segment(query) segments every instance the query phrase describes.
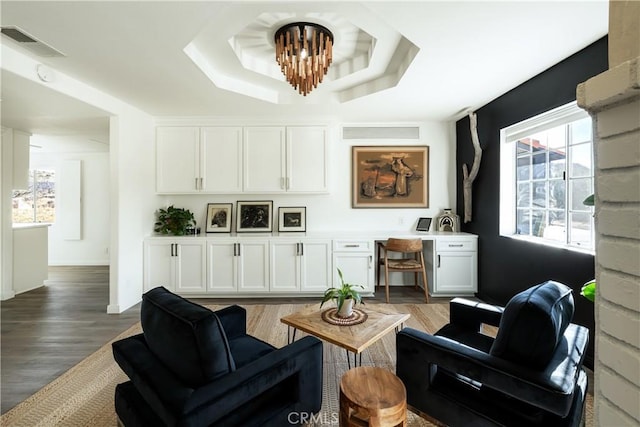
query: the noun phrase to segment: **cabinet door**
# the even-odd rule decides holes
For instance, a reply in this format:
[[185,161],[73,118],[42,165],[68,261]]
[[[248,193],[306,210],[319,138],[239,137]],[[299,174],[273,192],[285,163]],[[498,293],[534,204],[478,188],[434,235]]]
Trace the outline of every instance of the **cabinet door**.
[[346,252],[342,253],[338,252],[334,252],[333,257],[333,286],[340,286],[340,280],[337,271],[338,267],[342,271],[344,279],[347,283],[363,286],[365,289],[361,292],[368,293],[374,293],[373,272],[373,253]]
[[200,175],[202,179],[201,191],[211,193],[238,193],[242,191],[242,127],[208,127],[201,129],[200,138]]
[[300,245],[299,241],[287,241],[277,240],[270,243],[270,272],[271,276],[270,283],[271,285],[270,290],[276,292],[297,292],[300,288]]
[[437,259],[435,293],[439,295],[446,295],[450,296],[457,295],[471,295],[477,292],[477,254],[474,252],[438,252]]
[[174,256],[175,264],[175,288],[176,292],[181,294],[192,293],[204,293],[206,290],[206,249],[204,241],[200,241],[185,239],[176,241],[176,256]]
[[237,271],[236,258],[235,254],[237,254],[236,243],[229,241],[223,242],[213,241],[209,241],[207,245],[207,269],[208,275],[207,290],[212,293],[232,293],[237,291]]
[[326,127],[287,127],[286,145],[287,149],[287,191],[305,193],[328,192],[328,174],[327,170],[328,140]]
[[173,267],[174,258],[173,255],[175,252],[173,243],[166,240],[148,240],[144,242],[144,256],[143,291],[145,292],[158,286],[162,286],[174,292]]
[[158,127],[156,131],[156,192],[161,193],[195,193],[199,191],[199,127]]
[[238,271],[238,292],[269,292],[269,247],[267,241],[249,241],[239,243],[239,254],[236,258]]
[[243,146],[244,156],[244,191],[256,193],[272,192],[286,192],[285,147],[285,132],[283,127],[249,127],[244,129],[244,142]]
[[332,285],[331,268],[332,264],[331,259],[331,241],[327,240],[303,240],[301,244],[299,260],[300,260],[300,272],[301,276],[300,287],[301,292],[307,291],[322,292]]

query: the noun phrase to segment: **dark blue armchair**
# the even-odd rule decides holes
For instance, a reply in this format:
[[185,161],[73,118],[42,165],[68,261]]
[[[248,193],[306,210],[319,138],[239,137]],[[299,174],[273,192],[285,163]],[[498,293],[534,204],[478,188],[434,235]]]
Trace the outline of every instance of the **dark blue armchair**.
[[[419,412],[450,426],[577,426],[581,423],[587,387],[587,377],[582,367],[588,340],[588,329],[571,323],[574,310],[573,299],[570,288],[557,282],[549,281],[524,291],[513,297],[504,308],[457,298],[450,301],[450,322],[433,335],[407,327],[397,334],[397,375],[406,385],[408,405]],[[496,338],[481,333],[481,324],[500,326]]]
[[215,312],[175,295],[161,286],[144,293],[141,310],[143,333],[112,343],[114,358],[130,380],[115,387],[115,406],[119,421],[127,427],[148,426],[287,426],[320,410],[322,398],[322,342],[313,337],[306,337],[279,349],[246,333],[246,311],[236,304]]

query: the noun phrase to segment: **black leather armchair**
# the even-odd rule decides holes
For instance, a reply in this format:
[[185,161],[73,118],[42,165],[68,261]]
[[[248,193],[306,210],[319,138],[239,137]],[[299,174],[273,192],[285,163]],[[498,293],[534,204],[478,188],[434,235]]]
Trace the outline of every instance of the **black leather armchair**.
[[[457,298],[450,301],[450,322],[433,335],[407,327],[397,334],[397,375],[406,385],[408,405],[426,415],[450,426],[577,426],[581,422],[587,386],[587,377],[582,367],[588,341],[588,328],[570,323],[574,310],[571,289],[557,282],[549,281],[524,291],[513,297],[504,308]],[[495,339],[480,332],[483,324],[500,326]]]
[[161,286],[144,294],[141,311],[143,333],[112,343],[114,358],[130,380],[115,387],[115,406],[119,421],[126,426],[282,426],[294,424],[320,410],[322,397],[322,342],[314,337],[305,337],[280,349],[246,334],[246,311],[236,304],[215,312],[173,294]]

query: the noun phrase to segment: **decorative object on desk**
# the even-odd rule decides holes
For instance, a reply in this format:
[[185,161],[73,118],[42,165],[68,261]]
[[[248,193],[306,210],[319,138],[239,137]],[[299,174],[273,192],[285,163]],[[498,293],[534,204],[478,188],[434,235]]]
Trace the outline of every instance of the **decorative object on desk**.
[[458,215],[452,212],[451,208],[445,208],[443,214],[438,217],[437,222],[437,231],[456,232],[460,232],[460,219]]
[[353,146],[352,151],[352,207],[357,208],[428,208],[428,146]]
[[320,307],[322,307],[324,303],[330,300],[335,300],[337,308],[337,317],[348,318],[353,314],[353,308],[356,303],[360,303],[364,304],[362,301],[361,295],[358,290],[354,289],[358,287],[364,289],[364,287],[360,285],[354,285],[345,283],[341,270],[337,268],[338,273],[341,283],[339,287],[331,287],[325,291]]
[[181,235],[187,235],[189,229],[194,229],[196,225],[193,213],[187,209],[176,208],[172,205],[164,209],[160,209],[156,212],[157,220],[154,225],[154,231],[162,234]]
[[343,326],[351,326],[363,323],[368,317],[367,313],[359,309],[355,308],[352,310],[352,314],[348,317],[342,317],[338,315],[338,311],[336,307],[324,310],[321,314],[321,318],[326,322],[334,325]]
[[481,148],[477,131],[477,113],[469,112],[470,127],[471,135],[475,153],[473,162],[470,173],[466,164],[462,164],[463,172],[463,187],[464,209],[464,222],[466,223],[471,221],[472,217],[472,185],[478,173],[482,156],[482,148]]
[[206,228],[206,233],[226,233],[231,232],[232,214],[232,203],[210,203],[207,205]]
[[278,232],[302,232],[306,231],[306,207],[279,207],[278,210],[279,215],[278,226]]
[[429,231],[432,219],[427,217],[421,217],[420,219],[419,217],[416,227],[416,231],[422,232],[426,232]]
[[272,223],[273,201],[237,201],[237,209],[236,232],[272,232]]

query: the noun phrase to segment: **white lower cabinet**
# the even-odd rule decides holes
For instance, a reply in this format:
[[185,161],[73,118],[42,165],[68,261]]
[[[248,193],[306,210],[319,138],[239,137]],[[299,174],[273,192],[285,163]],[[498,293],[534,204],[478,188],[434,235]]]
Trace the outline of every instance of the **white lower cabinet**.
[[331,284],[331,241],[322,239],[287,240],[275,239],[270,242],[270,254],[271,292],[281,292],[285,293],[296,292],[324,292]]
[[337,270],[338,268],[342,272],[345,282],[356,285],[360,285],[364,287],[363,293],[367,294],[371,294],[375,291],[374,278],[374,240],[333,240],[333,286],[337,287],[341,284]]
[[[144,240],[144,291],[161,285],[179,294],[204,296],[213,295],[226,296],[312,295],[319,296],[329,287],[340,285],[337,269],[341,270],[346,283],[364,286],[363,295],[372,295],[375,291],[375,242],[382,239],[336,239],[307,236],[298,237],[285,235],[245,236],[209,236],[203,237],[150,237]],[[474,295],[477,291],[477,236],[462,233],[449,235],[440,233],[432,237],[425,251],[430,291],[433,296],[457,296]]]
[[193,293],[202,293],[206,291],[206,247],[204,241],[191,238],[175,239],[158,238],[145,240],[144,247],[144,264],[143,283],[145,292],[161,285],[174,292],[186,294]]
[[207,267],[208,277],[206,291],[211,294],[218,293],[269,292],[269,249],[267,241],[258,240],[254,241],[222,240],[212,239],[207,241]]
[[432,295],[437,296],[474,295],[477,291],[477,238],[465,238],[451,237],[453,238],[440,239],[435,243],[436,251],[434,283]]

